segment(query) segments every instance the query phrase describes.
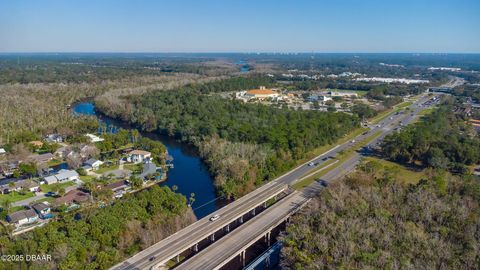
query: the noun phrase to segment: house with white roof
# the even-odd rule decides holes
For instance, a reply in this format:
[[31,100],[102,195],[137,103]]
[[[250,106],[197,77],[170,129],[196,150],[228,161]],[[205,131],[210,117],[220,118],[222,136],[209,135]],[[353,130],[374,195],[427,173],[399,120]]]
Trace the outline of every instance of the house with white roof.
[[87,134],[84,136],[87,136],[90,140],[90,142],[94,143],[104,141],[104,139],[97,136],[93,134]]
[[98,170],[100,167],[104,162],[101,161],[93,158],[90,159],[84,162],[84,166],[82,168],[86,170],[87,171]]
[[129,162],[136,163],[140,163],[146,160],[151,158],[151,152],[146,151],[142,150],[132,150],[132,151],[128,153],[128,156],[127,161]]
[[48,185],[58,183],[66,182],[71,181],[75,181],[79,180],[79,175],[76,171],[72,170],[67,170],[63,169],[57,172],[57,174],[45,177],[44,176],[44,180]]

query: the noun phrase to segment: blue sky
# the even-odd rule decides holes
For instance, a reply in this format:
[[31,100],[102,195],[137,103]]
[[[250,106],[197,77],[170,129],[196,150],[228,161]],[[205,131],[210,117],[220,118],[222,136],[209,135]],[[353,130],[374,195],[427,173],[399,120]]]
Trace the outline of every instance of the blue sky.
[[311,0],[254,0],[177,0],[173,1],[123,0],[81,0],[55,1],[0,0],[0,52],[313,52],[480,52],[480,0],[382,0]]

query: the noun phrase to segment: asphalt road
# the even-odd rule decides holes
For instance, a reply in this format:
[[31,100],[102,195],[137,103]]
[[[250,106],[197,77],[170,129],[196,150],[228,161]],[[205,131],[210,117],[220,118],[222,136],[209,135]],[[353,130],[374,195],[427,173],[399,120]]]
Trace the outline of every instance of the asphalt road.
[[206,269],[217,269],[230,261],[241,253],[244,248],[249,246],[264,237],[265,233],[275,227],[283,221],[285,217],[304,203],[309,199],[301,192],[296,191],[283,199],[240,227],[203,250],[190,259],[181,264],[175,268],[179,270]]
[[[319,165],[340,152],[353,146],[355,142],[349,141],[335,147],[329,151],[294,169],[288,173],[265,185],[211,214],[220,214],[220,219],[214,222],[209,221],[209,217],[204,218],[128,259],[111,269],[148,269],[156,264],[163,263],[207,237],[212,233],[220,229],[250,210],[255,206],[261,204],[267,197],[272,196],[285,188],[285,185],[290,185],[294,183],[300,178],[313,170],[316,166],[307,166],[311,162]],[[429,99],[424,96],[413,103],[410,107],[411,111],[399,114],[392,114],[381,121],[367,132],[356,137],[354,141],[361,141],[381,130],[381,135],[371,141],[367,146],[373,146],[396,128],[413,122],[417,115],[424,107],[420,106]],[[265,210],[265,215],[260,214],[213,244],[203,251],[214,250],[206,257],[211,258],[221,255],[213,252],[219,250],[217,244],[226,242],[230,234],[234,236],[244,233],[244,239],[251,231],[259,229],[247,224],[264,225],[272,221],[272,217],[268,214],[276,209],[274,213],[280,214],[276,211],[288,211],[290,205],[282,200],[269,209]],[[321,178],[326,181],[332,181],[354,170],[361,158],[361,153],[355,153],[352,157],[338,166]],[[316,191],[322,187],[319,183],[315,182],[304,192]],[[202,251],[181,265],[186,265],[190,261],[197,260],[198,256],[205,256],[206,252]],[[238,242],[231,240],[232,247],[224,244],[220,249],[225,248],[238,248]],[[201,269],[194,267],[193,269]]]
[[250,193],[236,201],[220,209],[213,214],[217,214],[221,217],[213,222],[209,220],[210,216],[203,218],[152,246],[144,250],[123,262],[113,267],[112,269],[124,270],[129,269],[148,269],[152,266],[159,263],[164,263],[178,254],[190,248],[206,238],[213,233],[223,228],[251,210],[255,207],[262,204],[266,200],[286,190],[288,186],[281,184],[271,182]]

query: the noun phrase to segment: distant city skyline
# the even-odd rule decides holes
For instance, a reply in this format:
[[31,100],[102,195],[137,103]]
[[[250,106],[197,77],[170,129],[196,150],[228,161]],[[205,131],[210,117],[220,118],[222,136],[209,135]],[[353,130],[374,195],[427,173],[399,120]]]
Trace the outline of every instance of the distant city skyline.
[[428,0],[382,1],[378,0],[298,1],[275,0],[255,1],[251,0],[235,1],[203,0],[151,1],[104,0],[100,1],[22,0],[14,1],[0,0],[0,53],[19,52],[195,52],[203,53],[216,52],[267,52],[368,53],[480,53],[480,1],[470,0],[447,1],[443,0]]

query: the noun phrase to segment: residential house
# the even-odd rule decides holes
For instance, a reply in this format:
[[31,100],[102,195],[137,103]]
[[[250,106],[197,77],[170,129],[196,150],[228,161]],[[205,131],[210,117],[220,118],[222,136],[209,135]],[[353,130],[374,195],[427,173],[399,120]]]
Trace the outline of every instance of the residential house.
[[144,180],[148,180],[148,177],[155,174],[157,172],[157,168],[155,163],[150,162],[144,163],[142,173],[138,177]]
[[151,158],[151,153],[147,151],[141,150],[134,150],[130,152],[129,152],[127,160],[129,162],[136,163],[140,163],[146,161],[146,160]]
[[6,194],[10,193],[14,191],[19,191],[23,189],[27,191],[34,192],[35,192],[39,191],[40,187],[38,183],[32,180],[23,180],[7,179],[0,182],[0,194]]
[[69,146],[64,146],[59,148],[55,151],[54,155],[60,158],[67,158],[69,156],[73,155],[75,153],[71,147]]
[[45,137],[45,141],[46,141],[50,143],[62,143],[63,141],[63,140],[62,136],[61,136],[57,134],[50,134]]
[[93,153],[99,152],[96,146],[94,145],[86,144],[79,146],[80,156],[83,158],[91,157]]
[[50,184],[66,182],[71,181],[75,181],[79,180],[79,175],[76,171],[72,170],[67,170],[63,169],[57,172],[57,174],[49,176],[43,178],[46,184],[50,185]]
[[42,154],[35,154],[28,157],[27,160],[33,162],[37,164],[42,164],[46,163],[50,161],[54,158],[54,155],[51,153],[46,153]]
[[56,205],[60,205],[64,204],[65,205],[69,205],[75,203],[79,204],[88,201],[90,196],[89,194],[82,191],[78,189],[75,189],[68,192],[63,196],[59,198],[56,199],[55,202]]
[[84,166],[81,168],[83,168],[87,171],[98,170],[100,167],[104,162],[101,161],[93,158],[90,159],[84,162]]
[[40,217],[43,218],[43,219],[52,217],[51,212],[50,214],[51,210],[50,205],[44,202],[40,202],[42,203],[38,203],[34,204],[31,206]]
[[20,163],[20,161],[8,161],[0,164],[0,173],[7,177],[12,176],[13,172],[17,169]]
[[26,224],[30,224],[38,220],[38,216],[34,210],[30,209],[26,210],[23,210],[15,212],[11,214],[7,215],[6,219],[9,223],[14,224],[17,226],[20,226]]
[[90,140],[90,142],[94,143],[104,141],[104,139],[97,136],[93,134],[87,134],[84,136],[87,136]]
[[23,189],[32,192],[38,192],[40,189],[40,185],[36,182],[32,180],[20,180],[15,183],[18,191],[19,190]]
[[123,180],[115,182],[106,185],[102,188],[104,188],[112,190],[113,193],[115,198],[119,198],[122,197],[125,192],[130,189],[130,187],[127,181]]

